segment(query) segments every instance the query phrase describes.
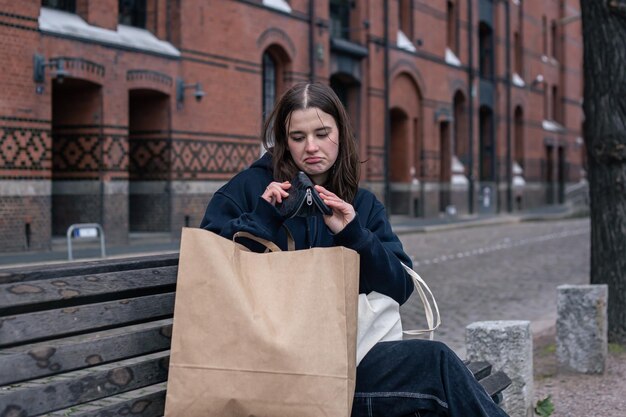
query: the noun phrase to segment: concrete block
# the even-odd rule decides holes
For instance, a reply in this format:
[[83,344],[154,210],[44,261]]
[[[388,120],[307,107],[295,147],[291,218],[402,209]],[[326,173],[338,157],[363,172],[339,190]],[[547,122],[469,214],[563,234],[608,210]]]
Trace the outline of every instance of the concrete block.
[[491,363],[494,371],[502,370],[512,379],[512,385],[503,392],[502,408],[512,417],[527,417],[532,415],[533,389],[533,350],[532,337],[530,329],[530,321],[485,321],[473,323],[466,327],[467,359],[471,361],[487,361]]
[[602,374],[605,370],[608,346],[607,335],[607,315],[608,285],[563,285],[558,287],[557,306],[557,360],[561,370],[571,371],[592,374]]

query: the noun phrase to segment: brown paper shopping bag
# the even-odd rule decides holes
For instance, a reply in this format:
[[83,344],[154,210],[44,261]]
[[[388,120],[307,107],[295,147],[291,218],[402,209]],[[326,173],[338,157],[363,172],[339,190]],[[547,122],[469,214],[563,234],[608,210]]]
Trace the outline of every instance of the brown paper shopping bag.
[[167,417],[249,416],[286,417],[305,417],[309,416],[346,417],[350,415],[355,383],[355,356],[359,262],[358,254],[350,249],[340,247],[281,252],[272,242],[263,241],[274,253],[253,253],[232,241],[201,229],[184,228],[182,234],[165,413]]

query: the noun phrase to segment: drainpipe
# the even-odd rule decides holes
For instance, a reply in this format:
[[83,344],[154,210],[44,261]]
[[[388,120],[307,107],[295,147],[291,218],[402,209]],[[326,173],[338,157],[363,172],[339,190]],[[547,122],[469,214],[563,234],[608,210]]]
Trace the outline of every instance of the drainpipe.
[[309,79],[312,84],[315,80],[315,75],[316,71],[315,64],[315,0],[309,0],[309,56],[310,74]]
[[473,45],[474,41],[473,26],[473,0],[468,0],[468,52],[469,56],[468,63],[468,117],[469,145],[468,150],[469,154],[468,171],[469,188],[468,197],[468,210],[471,215],[474,211],[474,172],[473,167],[474,163],[473,158],[474,124],[474,104],[473,87],[475,78],[473,64],[474,66]]
[[390,101],[389,96],[389,23],[388,0],[384,0],[383,6],[384,8],[384,90],[384,174],[384,199],[387,215],[389,216],[391,212],[391,196],[389,172],[390,144],[390,124],[389,105]]
[[512,85],[511,80],[511,58],[510,35],[510,5],[508,1],[505,2],[506,24],[506,68],[505,72],[506,82],[506,137],[507,141],[506,162],[507,172],[506,176],[507,186],[506,194],[507,198],[507,211],[512,213],[513,207],[512,182],[512,165],[511,132]]

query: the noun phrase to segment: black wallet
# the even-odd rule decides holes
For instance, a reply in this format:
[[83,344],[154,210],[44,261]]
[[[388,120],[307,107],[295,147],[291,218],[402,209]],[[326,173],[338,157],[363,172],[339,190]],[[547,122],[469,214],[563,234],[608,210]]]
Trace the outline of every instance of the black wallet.
[[277,203],[276,208],[283,217],[287,219],[298,216],[303,217],[314,215],[317,211],[327,215],[332,215],[332,210],[323,202],[318,193],[314,188],[314,184],[304,172],[300,171],[291,182],[291,188],[288,190],[289,196],[283,199],[281,203]]

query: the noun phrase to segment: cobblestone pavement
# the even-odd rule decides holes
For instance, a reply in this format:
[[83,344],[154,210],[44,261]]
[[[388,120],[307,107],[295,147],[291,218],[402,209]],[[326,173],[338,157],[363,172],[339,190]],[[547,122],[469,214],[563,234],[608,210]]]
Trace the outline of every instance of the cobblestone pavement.
[[[414,268],[428,283],[436,298],[441,312],[442,325],[435,335],[435,339],[445,342],[461,357],[465,357],[465,327],[472,322],[490,320],[530,320],[533,333],[538,334],[547,331],[554,325],[556,316],[556,287],[563,284],[585,284],[589,282],[589,219],[517,223],[422,234],[408,234],[400,236],[406,251],[414,260]],[[419,297],[415,293],[401,309],[405,329],[423,328],[425,322]]]

